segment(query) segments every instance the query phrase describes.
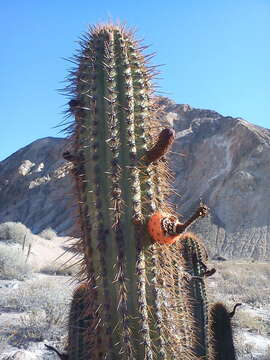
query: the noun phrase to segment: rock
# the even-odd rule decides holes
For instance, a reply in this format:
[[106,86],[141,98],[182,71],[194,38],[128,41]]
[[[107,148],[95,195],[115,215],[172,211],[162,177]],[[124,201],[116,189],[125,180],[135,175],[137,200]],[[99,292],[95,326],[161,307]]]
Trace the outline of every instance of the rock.
[[33,233],[38,233],[45,229],[50,227],[62,234],[68,233],[74,221],[72,214],[73,208],[72,200],[69,196],[72,186],[70,177],[68,175],[69,169],[69,165],[62,157],[62,153],[65,149],[66,143],[66,139],[54,138],[50,137],[38,140],[27,146],[21,149],[0,163],[0,222],[14,221],[21,222],[31,229]]
[[223,257],[216,254],[214,256],[213,255],[211,259],[213,260],[220,261],[226,261],[227,259]]
[[250,257],[256,259],[269,259],[270,251],[270,235],[269,231],[270,219],[270,198],[269,175],[270,153],[270,130],[251,124],[240,118],[224,117],[214,111],[194,109],[185,105],[170,104],[167,108],[168,112],[174,114],[173,124],[176,131],[176,140],[172,149],[172,162],[176,177],[175,186],[181,197],[173,196],[179,211],[187,217],[198,205],[200,197],[209,206],[211,215],[194,225],[192,229],[200,234],[205,239],[211,255],[216,253],[230,258],[235,257]]

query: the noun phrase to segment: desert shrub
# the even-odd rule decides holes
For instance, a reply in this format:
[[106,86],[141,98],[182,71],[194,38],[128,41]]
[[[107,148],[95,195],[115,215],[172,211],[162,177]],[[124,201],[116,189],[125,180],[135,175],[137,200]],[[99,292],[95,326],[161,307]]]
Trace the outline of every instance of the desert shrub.
[[11,242],[28,245],[28,244],[32,242],[34,236],[30,230],[23,224],[19,222],[6,222],[1,224],[0,225],[0,241]]
[[68,285],[64,287],[63,280],[59,279],[58,282],[56,279],[48,280],[43,280],[39,279],[31,282],[22,287],[19,288],[13,291],[12,299],[10,296],[9,301],[17,311],[25,311],[40,310],[44,310],[47,315],[53,318],[48,321],[53,322],[54,317],[58,319],[59,317],[59,312],[63,314],[63,309],[64,305],[69,304],[69,298],[70,290]]
[[32,274],[33,270],[30,264],[27,263],[27,254],[20,249],[9,245],[4,244],[0,244],[0,279],[15,279],[22,280],[29,277]]
[[269,347],[265,349],[260,353],[258,351],[254,342],[249,343],[246,339],[242,332],[238,331],[235,337],[235,341],[237,357],[238,360],[269,360],[270,358],[270,349]]
[[239,327],[248,329],[251,331],[261,335],[267,335],[268,331],[269,331],[269,327],[263,320],[261,316],[255,316],[246,311],[240,309],[236,314],[235,320],[237,324]]
[[38,235],[43,238],[49,240],[51,240],[55,238],[56,236],[57,238],[57,233],[50,227],[48,228],[47,228],[41,231]]
[[215,281],[218,286],[218,291],[215,291],[216,287],[212,287],[209,293],[210,295],[211,301],[223,301],[224,297],[233,302],[241,302],[256,306],[270,303],[269,302],[270,292],[269,284],[270,268],[270,263],[262,263],[242,261],[237,262],[235,261],[228,261],[221,263],[213,263],[213,265],[217,270],[217,272],[212,279],[210,277],[210,282]]
[[15,345],[19,345],[25,343],[25,341],[40,341],[54,339],[59,340],[66,332],[65,328],[72,289],[68,285],[64,286],[63,281],[57,279],[47,280],[41,280],[39,279],[27,284],[24,286],[17,289],[10,294],[7,300],[10,306],[18,311],[24,311],[25,313],[21,315],[19,326],[14,327],[11,332],[12,334],[9,343]]

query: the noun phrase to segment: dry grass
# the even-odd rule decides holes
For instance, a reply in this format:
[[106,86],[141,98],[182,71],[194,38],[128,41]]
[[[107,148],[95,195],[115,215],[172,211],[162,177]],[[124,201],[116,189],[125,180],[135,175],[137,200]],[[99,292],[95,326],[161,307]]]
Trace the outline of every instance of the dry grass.
[[262,316],[249,314],[251,313],[250,312],[243,310],[240,309],[236,314],[235,319],[234,317],[234,322],[237,323],[237,326],[243,329],[247,329],[250,331],[263,336],[268,336],[270,331],[270,324],[264,321],[266,320],[262,317]]
[[270,284],[269,280],[270,276],[270,263],[262,263],[242,261],[235,262],[231,261],[227,261],[225,262],[213,262],[211,265],[217,269],[216,274],[208,280],[209,285],[212,291],[208,291],[212,301],[223,301],[225,297],[229,302],[239,302],[257,306],[269,304],[270,292]]
[[33,269],[27,260],[28,260],[28,252],[26,248],[24,252],[21,248],[12,246],[8,244],[0,244],[0,279],[4,279],[7,280],[12,279],[23,280],[30,277],[33,273]]
[[239,333],[234,342],[235,342],[237,358],[239,360],[269,360],[270,358],[270,347],[268,347],[264,353],[258,354],[258,352],[254,344],[245,342],[245,338],[240,334]]
[[236,302],[244,304],[237,310],[233,320],[234,331],[237,336],[235,336],[235,346],[237,350],[239,360],[270,360],[270,351],[265,354],[257,355],[252,355],[256,353],[253,343],[247,343],[243,334],[243,329],[250,334],[259,335],[269,339],[270,331],[270,317],[267,310],[268,308],[270,314],[270,305],[269,301],[270,295],[270,263],[263,263],[253,262],[246,260],[237,260],[239,261],[212,262],[209,267],[213,266],[218,271],[211,278],[207,279],[208,291],[208,295],[210,302],[214,302],[218,301],[224,303],[230,312]]
[[19,222],[6,222],[0,224],[0,241],[12,243],[24,244],[27,245],[31,244],[34,236],[30,230],[23,224]]
[[19,319],[19,323],[15,325],[11,324],[10,332],[8,342],[14,346],[19,346],[27,342],[32,341],[55,340],[59,341],[66,333],[66,324],[72,290],[68,283],[65,284],[55,277],[41,281],[37,280],[27,283],[22,287],[11,292],[1,301],[0,306],[7,306],[14,311],[23,312]]

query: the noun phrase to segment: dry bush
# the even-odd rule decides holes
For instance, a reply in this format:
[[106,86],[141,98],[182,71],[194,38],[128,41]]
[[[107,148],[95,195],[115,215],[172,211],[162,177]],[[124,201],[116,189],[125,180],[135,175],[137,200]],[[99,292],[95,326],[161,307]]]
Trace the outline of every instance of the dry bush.
[[[269,304],[270,290],[270,285],[269,281],[270,275],[270,263],[262,263],[242,261],[228,261],[224,262],[214,262],[213,266],[218,270],[210,282],[212,281],[211,291],[209,293],[212,301],[222,301],[225,297],[228,301],[235,302],[240,302],[252,305],[265,305]],[[216,282],[216,289],[215,285]]]
[[17,248],[9,245],[4,244],[0,244],[0,279],[7,279],[5,280],[13,279],[24,280],[32,275],[33,269],[29,263],[28,265],[27,258],[27,249],[24,253],[21,248]]
[[254,343],[247,343],[245,337],[242,333],[241,331],[238,331],[235,337],[234,341],[236,349],[237,360],[269,360],[270,358],[270,347],[267,348],[269,349],[264,350],[259,354]]
[[237,326],[243,329],[247,329],[253,332],[263,336],[267,335],[269,331],[269,325],[266,324],[261,316],[255,315],[255,316],[249,313],[251,312],[245,311],[240,309],[236,314],[234,323],[237,323]]
[[[44,310],[49,317],[54,317],[59,318],[59,310],[61,314],[63,310],[63,305],[69,304],[69,297],[71,290],[68,284],[64,285],[61,279],[52,278],[43,280],[38,279],[31,282],[28,282],[24,285],[13,291],[7,299],[1,299],[0,304],[5,305],[4,306],[9,304],[13,309],[17,311],[21,311]],[[60,303],[61,305],[59,309]]]
[[62,338],[66,332],[65,326],[67,317],[72,289],[67,285],[63,287],[63,282],[55,279],[54,281],[50,280],[43,281],[37,280],[10,293],[6,300],[11,307],[18,311],[24,311],[25,313],[21,315],[19,325],[12,328],[9,343],[17,346],[29,341],[58,340]]
[[32,242],[34,236],[30,230],[23,224],[19,222],[6,222],[1,224],[0,225],[0,241],[2,241],[16,243],[28,245]]
[[43,238],[48,240],[52,240],[57,237],[57,233],[50,227],[48,228],[47,228],[41,231],[38,235],[39,236]]

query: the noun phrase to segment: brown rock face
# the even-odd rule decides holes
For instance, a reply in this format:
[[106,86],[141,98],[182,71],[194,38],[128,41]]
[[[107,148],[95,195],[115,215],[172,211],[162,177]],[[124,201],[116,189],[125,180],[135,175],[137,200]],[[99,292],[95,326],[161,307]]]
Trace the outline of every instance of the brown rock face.
[[269,184],[270,164],[270,130],[253,125],[240,118],[224,117],[214,111],[194,109],[187,105],[175,105],[171,103],[167,107],[168,114],[167,118],[172,122],[176,132],[176,137],[171,158],[176,177],[175,186],[181,197],[174,196],[174,200],[178,205],[179,211],[186,216],[190,214],[198,204],[200,197],[210,208],[211,215],[194,225],[194,229],[204,238],[212,255],[217,254],[229,257],[251,257],[255,259],[262,259],[269,258],[270,252],[270,188]]
[[[185,218],[193,213],[198,206],[200,198],[209,206],[211,215],[195,224],[193,229],[204,238],[212,255],[217,254],[227,257],[251,257],[255,259],[265,259],[270,257],[270,188],[269,184],[270,164],[270,130],[253,125],[239,118],[223,117],[215,111],[194,109],[187,105],[177,105],[164,98],[163,102],[166,106],[166,119],[176,130],[176,139],[170,155],[173,169],[176,176],[175,187],[179,196],[175,195],[173,200],[177,205],[178,210]],[[66,139],[47,138],[38,140],[22,149],[0,163],[0,222],[9,221],[20,221],[37,233],[50,226],[61,235],[69,234],[75,221],[74,212],[74,201],[70,195],[72,185],[68,171],[68,163],[61,157],[66,148]]]

